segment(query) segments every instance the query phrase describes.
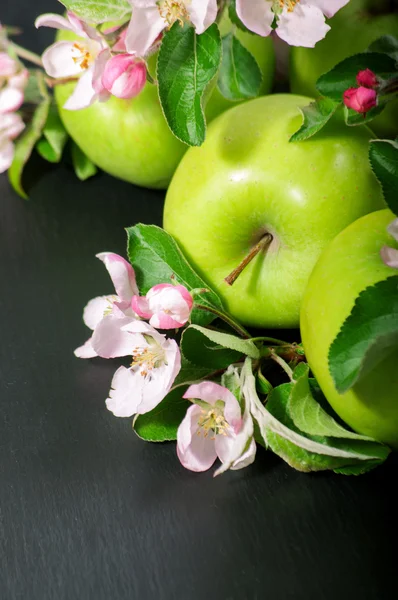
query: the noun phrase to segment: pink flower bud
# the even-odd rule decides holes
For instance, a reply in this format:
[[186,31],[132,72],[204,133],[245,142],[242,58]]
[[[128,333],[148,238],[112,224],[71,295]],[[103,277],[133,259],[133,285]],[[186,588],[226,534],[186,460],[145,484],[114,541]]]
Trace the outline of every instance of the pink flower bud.
[[142,90],[146,82],[146,67],[144,62],[129,54],[119,54],[111,58],[106,64],[102,78],[102,82],[105,88],[113,95],[122,99],[129,99],[138,95]]
[[366,70],[359,71],[356,78],[358,85],[370,89],[378,87],[379,83],[377,78],[375,74],[369,69],[364,69]]
[[357,112],[362,114],[366,114],[369,110],[377,105],[377,94],[375,90],[360,86],[362,87],[355,88],[349,88],[344,92],[343,99],[345,106],[352,109]]

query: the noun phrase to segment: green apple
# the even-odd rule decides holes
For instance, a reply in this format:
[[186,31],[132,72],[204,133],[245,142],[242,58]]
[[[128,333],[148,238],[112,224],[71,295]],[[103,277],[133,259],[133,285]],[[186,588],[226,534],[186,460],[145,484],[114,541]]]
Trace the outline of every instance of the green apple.
[[[164,228],[177,239],[187,257],[207,281],[220,295],[229,311],[244,324],[251,326],[288,328],[298,326],[300,302],[310,273],[323,248],[347,225],[361,216],[384,207],[380,186],[370,169],[368,158],[368,147],[372,134],[366,127],[349,128],[336,116],[318,136],[301,143],[289,143],[289,138],[300,126],[302,119],[298,108],[308,104],[308,98],[291,95],[270,95],[253,100],[227,111],[211,123],[206,141],[202,147],[190,149],[183,158],[169,187],[164,210]],[[267,232],[273,236],[268,249],[260,252],[243,271],[230,288],[224,280],[246,257]]]
[[372,371],[346,393],[338,394],[328,368],[328,352],[343,323],[350,313],[359,294],[367,287],[392,276],[396,276],[397,272],[383,263],[380,256],[380,249],[385,244],[397,248],[398,244],[386,231],[387,225],[395,218],[391,210],[385,209],[365,216],[351,224],[334,239],[323,252],[312,273],[303,299],[300,322],[302,338],[308,362],[319,384],[329,403],[341,418],[356,431],[398,448],[398,350],[394,351]]
[[[105,103],[97,103],[86,109],[78,111],[63,110],[62,106],[73,91],[74,84],[56,86],[55,95],[61,118],[69,134],[93,162],[106,172],[132,183],[146,187],[166,189],[173,174],[187,147],[172,134],[166,122],[160,105],[156,86],[148,82],[140,95],[130,100],[123,100],[113,97]],[[262,38],[238,30],[237,35],[256,58],[262,71],[263,77],[262,94],[271,90],[274,68],[274,53],[271,38]],[[223,98],[216,87],[208,99],[206,107],[206,115],[209,121],[233,104]],[[69,32],[61,32],[56,38],[60,40],[75,39],[74,35]],[[232,25],[225,19],[221,30],[227,30]]]
[[[398,12],[393,12],[389,2],[385,0],[350,0],[350,2],[329,21],[331,28],[324,39],[317,43],[315,48],[292,47],[290,57],[290,83],[292,92],[312,96],[318,95],[315,85],[318,78],[348,56],[365,51],[372,42],[383,35],[391,35],[398,36]],[[370,126],[378,136],[383,137],[389,136],[394,137],[398,134],[398,100],[394,100],[386,108],[381,115],[371,122]]]

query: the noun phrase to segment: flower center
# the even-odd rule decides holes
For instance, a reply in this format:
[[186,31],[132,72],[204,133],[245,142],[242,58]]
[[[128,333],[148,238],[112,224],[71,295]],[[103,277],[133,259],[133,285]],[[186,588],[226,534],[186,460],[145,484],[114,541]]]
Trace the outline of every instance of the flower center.
[[146,348],[138,347],[134,348],[132,354],[132,359],[131,368],[139,367],[140,373],[143,377],[147,376],[155,369],[167,363],[164,349],[154,341]]
[[73,44],[72,51],[72,59],[74,63],[79,65],[82,70],[87,70],[93,62],[94,58],[86,46],[77,42]]
[[199,436],[202,430],[205,438],[208,436],[210,431],[214,434],[212,438],[213,440],[216,435],[228,435],[229,425],[226,420],[223,413],[224,406],[224,402],[218,401],[215,406],[213,406],[208,410],[202,408],[202,414],[199,418],[198,422],[199,428],[197,432]]
[[119,300],[118,296],[114,295],[109,295],[111,296],[107,296],[106,301],[107,299],[108,304],[107,308],[104,311],[103,315],[104,317],[107,316],[112,313],[114,303]]
[[189,15],[186,6],[186,2],[183,0],[161,0],[158,4],[159,12],[161,16],[167,23],[170,28],[177,20],[182,27],[185,21],[189,20]]
[[299,1],[300,0],[277,0],[280,10],[282,10],[286,7],[288,12],[292,12],[294,8]]

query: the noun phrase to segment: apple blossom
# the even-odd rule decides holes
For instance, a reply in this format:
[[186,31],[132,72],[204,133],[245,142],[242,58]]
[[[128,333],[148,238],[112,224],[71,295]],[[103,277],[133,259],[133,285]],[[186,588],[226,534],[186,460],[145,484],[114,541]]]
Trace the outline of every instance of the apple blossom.
[[356,79],[358,85],[363,87],[372,89],[378,87],[379,83],[376,75],[370,69],[366,69],[358,72]]
[[348,0],[236,0],[236,10],[240,19],[248,29],[262,36],[268,36],[272,31],[272,25],[276,16],[277,20],[276,32],[280,38],[289,44],[295,46],[314,47],[317,42],[324,38],[330,28],[325,22],[325,16],[329,18],[349,2]]
[[37,18],[35,24],[37,28],[42,26],[71,31],[80,37],[79,41],[60,41],[53,44],[44,52],[42,59],[44,67],[48,75],[55,78],[61,78],[80,77],[74,91],[63,107],[69,110],[78,110],[89,106],[97,100],[104,101],[111,96],[102,84],[102,76],[107,62],[111,55],[110,50],[100,34],[92,27],[81,21],[74,13],[68,12],[67,18],[54,14],[44,14]]
[[198,34],[203,33],[215,20],[217,16],[217,0],[129,0],[133,10],[131,19],[126,36],[126,43],[127,51],[144,57],[163,29],[171,27],[176,22],[182,23],[191,22],[194,26]]
[[99,355],[107,358],[126,355],[130,354],[129,336],[121,329],[136,317],[131,308],[131,300],[138,292],[133,268],[124,258],[114,253],[105,252],[96,255],[104,264],[109,273],[115,288],[116,294],[97,297],[89,301],[84,310],[83,317],[84,322],[93,332],[92,337],[82,346],[75,350],[75,355],[80,358],[91,358]]
[[254,461],[256,450],[256,445],[253,438],[253,422],[247,406],[242,417],[240,404],[234,395],[226,388],[209,380],[190,386],[183,397],[192,400],[193,404],[188,410],[185,417],[179,427],[177,435],[177,454],[183,466],[192,471],[201,472],[209,469],[218,457],[223,464],[214,475],[218,475],[228,469],[239,469],[249,465]]
[[375,90],[367,88],[361,86],[357,88],[349,88],[344,92],[343,99],[345,106],[352,109],[357,112],[362,114],[366,114],[369,110],[377,105],[377,93]]
[[122,99],[128,99],[137,96],[142,90],[146,82],[146,64],[131,54],[124,53],[118,54],[109,59],[106,63],[102,77],[102,85],[113,95]]
[[[386,265],[395,269],[398,269],[398,250],[394,248],[389,247],[385,245],[380,251],[382,260]],[[398,219],[397,217],[387,228],[388,233],[398,242]]]
[[145,319],[149,319],[149,322],[153,327],[161,329],[173,329],[181,327],[186,324],[190,316],[193,304],[193,299],[187,288],[181,285],[165,284],[158,284],[151,288],[148,292],[145,297],[134,296],[132,300],[132,308],[139,316]]
[[129,417],[135,414],[143,414],[150,411],[158,405],[170,391],[175,379],[181,368],[181,357],[177,342],[172,339],[168,339],[146,323],[137,320],[131,322],[123,327],[123,331],[130,337],[130,353],[132,357],[132,362],[130,368],[120,367],[116,372],[113,378],[109,395],[106,401],[107,408],[117,417]]
[[25,126],[20,115],[11,112],[3,114],[0,111],[0,173],[4,172],[11,166],[14,155],[14,146],[12,142],[23,130]]

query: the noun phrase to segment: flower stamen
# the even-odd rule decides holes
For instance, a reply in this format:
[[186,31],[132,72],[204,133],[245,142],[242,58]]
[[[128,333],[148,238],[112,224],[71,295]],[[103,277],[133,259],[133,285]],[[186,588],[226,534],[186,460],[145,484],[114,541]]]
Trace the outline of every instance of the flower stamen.
[[184,1],[180,0],[162,0],[158,5],[160,16],[167,22],[169,29],[177,20],[182,27],[185,21],[189,21],[189,15]]
[[90,66],[94,60],[92,55],[85,46],[77,42],[73,44],[72,52],[73,54],[72,59],[74,63],[79,65],[82,70],[87,70]]

